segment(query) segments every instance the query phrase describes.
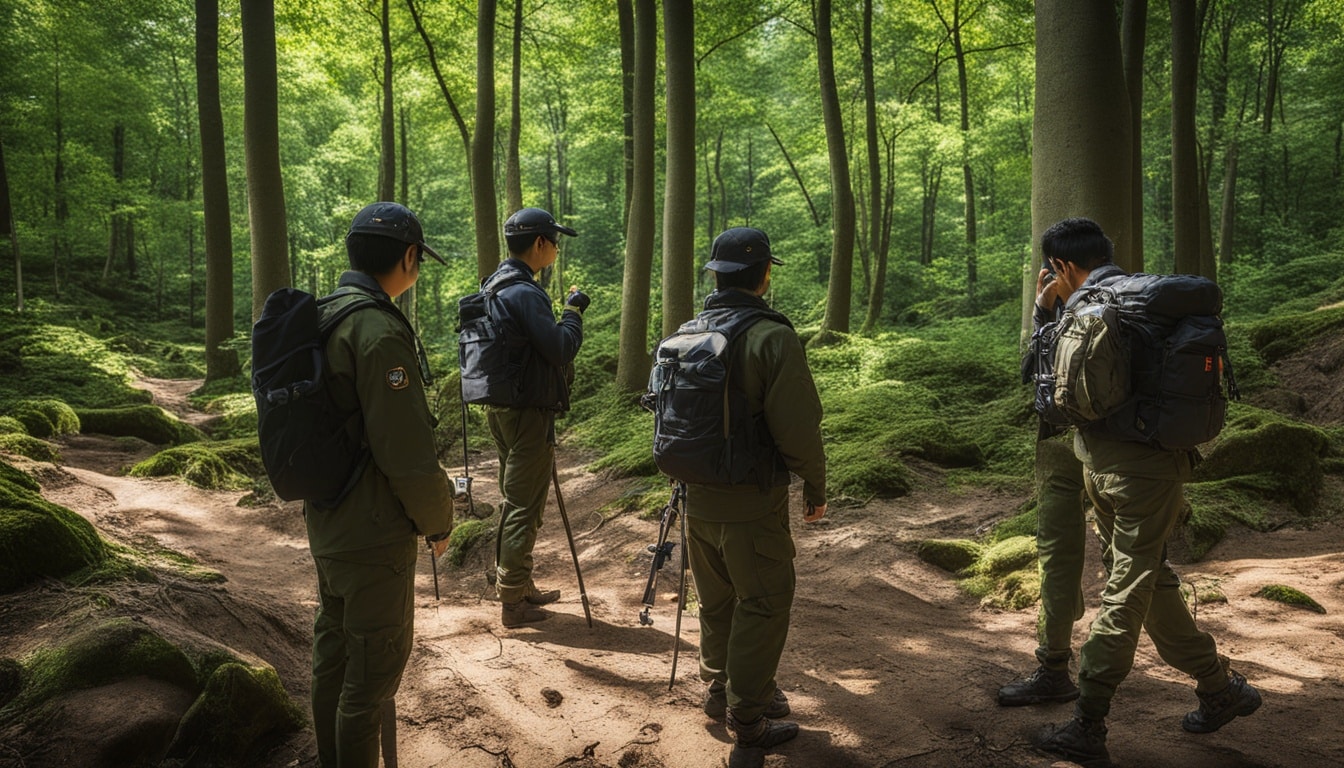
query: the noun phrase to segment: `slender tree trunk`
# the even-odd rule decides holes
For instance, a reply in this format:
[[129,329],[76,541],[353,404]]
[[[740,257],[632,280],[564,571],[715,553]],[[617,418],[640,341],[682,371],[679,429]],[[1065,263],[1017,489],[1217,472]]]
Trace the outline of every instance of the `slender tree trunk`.
[[[864,0],[863,6],[861,58],[862,62],[865,115],[865,131],[868,177],[867,251],[875,262],[878,258],[882,227],[882,180],[873,53],[873,0]],[[868,310],[863,327],[865,332],[871,331],[874,315],[873,307],[874,299],[881,301],[881,289],[877,287],[875,282],[868,282]]]
[[970,163],[969,105],[965,50],[961,38],[962,20],[960,16],[960,1],[955,4],[957,11],[951,32],[958,73],[962,164],[964,188],[965,232],[967,267],[967,290],[969,298],[974,299],[977,279],[977,227],[975,186],[973,170]]
[[619,337],[619,352],[616,383],[621,390],[631,392],[646,388],[650,368],[648,344],[649,300],[654,227],[655,148],[654,143],[655,59],[657,51],[657,16],[655,0],[635,0],[634,19],[634,178],[628,220]]
[[1131,230],[1129,103],[1114,7],[1108,3],[1079,3],[1074,0],[1037,0],[1035,16],[1036,39],[1050,44],[1037,46],[1032,161],[1032,207],[1033,253],[1031,267],[1023,276],[1022,328],[1024,336],[1030,332],[1035,277],[1040,265],[1039,238],[1047,227],[1068,216],[1086,216],[1096,221],[1114,241],[1116,262],[1125,269],[1131,265],[1134,249]]
[[1198,40],[1194,0],[1170,0],[1172,73],[1171,159],[1172,173],[1173,236],[1175,273],[1200,274],[1200,237],[1198,153],[1195,128],[1196,108],[1196,85],[1198,73]]
[[104,282],[108,281],[113,266],[118,256],[122,246],[121,240],[123,223],[125,215],[119,211],[121,204],[121,193],[124,180],[125,126],[119,123],[113,126],[113,176],[116,191],[112,204],[112,211],[110,215],[110,230],[108,251],[102,276]]
[[663,295],[662,336],[669,335],[694,315],[694,229],[696,174],[695,133],[695,58],[694,12],[692,2],[668,2],[663,3],[666,96],[666,166],[662,233],[663,259],[662,291]]
[[821,222],[816,207],[794,162],[776,131],[768,122],[766,126],[775,140],[785,160],[796,183],[798,184],[808,206],[814,225],[820,228]]
[[400,137],[400,192],[398,200],[401,204],[409,207],[409,186],[408,163],[409,146],[408,141],[408,112],[404,106],[399,109]]
[[1225,265],[1233,263],[1234,257],[1233,249],[1234,245],[1236,204],[1236,189],[1239,154],[1239,143],[1237,134],[1233,133],[1228,145],[1224,162],[1224,174],[1219,233],[1219,256],[1221,263]]
[[472,155],[471,136],[464,119],[448,87],[438,62],[434,46],[424,26],[423,21],[413,0],[407,0],[407,4],[417,30],[425,46],[429,62],[436,81],[452,115],[460,137],[470,172]]
[[826,307],[819,333],[812,340],[813,345],[834,342],[837,333],[848,333],[850,322],[853,250],[855,234],[855,209],[850,177],[843,121],[835,77],[831,20],[832,0],[818,0],[816,17],[818,66],[824,126],[826,132],[832,191],[832,222],[833,234]]
[[393,60],[390,27],[389,0],[382,0],[381,9],[382,73],[382,105],[380,125],[380,146],[378,188],[378,199],[384,201],[395,200],[396,173],[395,120],[393,86]]
[[54,106],[55,124],[54,128],[55,150],[53,176],[56,222],[56,226],[52,234],[52,261],[53,295],[59,298],[61,294],[60,270],[62,251],[62,238],[66,228],[69,212],[65,185],[63,112],[61,107],[60,54],[59,36],[54,39],[53,54],[55,60],[54,73]]
[[706,231],[707,241],[711,242],[719,231],[717,227],[715,199],[712,169],[710,159],[710,147],[706,140],[703,153],[705,172],[705,186],[707,214]]
[[726,188],[722,172],[723,143],[724,131],[721,127],[716,139],[713,174],[718,194],[720,215],[723,227],[727,228],[730,224],[730,218],[728,212]]
[[861,330],[862,334],[870,334],[874,332],[881,321],[890,242],[890,234],[894,204],[894,150],[895,136],[883,141],[886,154],[887,180],[883,196],[880,202],[881,208],[872,214],[878,221],[878,237],[874,251],[874,276],[865,319]]
[[244,74],[244,142],[252,257],[252,322],[259,317],[266,298],[272,291],[290,285],[291,277],[287,256],[286,214],[279,154],[276,46],[273,0],[242,0],[241,10]]
[[747,140],[746,169],[746,176],[745,183],[746,191],[744,205],[745,210],[744,215],[745,226],[751,226],[751,222],[754,205],[754,149],[752,136],[748,133]]
[[233,255],[223,121],[219,97],[218,60],[218,0],[196,0],[196,56],[197,102],[201,140],[201,183],[202,187],[206,270],[205,343],[206,381],[231,378],[239,373],[240,365],[236,351],[223,346],[234,334]]
[[494,178],[495,95],[494,74],[494,32],[497,0],[478,0],[476,96],[476,122],[472,144],[471,168],[478,276],[482,280],[494,272],[500,261],[500,240]]
[[16,286],[15,305],[16,312],[22,312],[24,308],[24,300],[22,270],[22,262],[9,189],[7,173],[7,166],[4,159],[3,142],[0,142],[0,231],[0,236],[8,236],[12,253],[14,258]]
[[1199,147],[1198,185],[1199,201],[1198,207],[1199,225],[1199,258],[1200,274],[1211,279],[1217,279],[1217,264],[1213,248],[1212,237],[1210,203],[1208,178],[1210,161],[1204,149]]
[[508,132],[506,151],[506,173],[505,177],[506,217],[523,208],[519,151],[521,116],[521,50],[523,19],[523,0],[514,0],[512,48],[511,95],[510,121]]
[[623,222],[628,228],[628,219],[634,183],[634,93],[635,71],[635,24],[631,0],[616,0],[620,43],[620,54],[622,77],[624,191]]
[[1144,249],[1143,230],[1144,210],[1143,185],[1139,182],[1143,177],[1142,132],[1143,71],[1148,9],[1148,0],[1124,0],[1122,26],[1122,57],[1130,109],[1130,178],[1135,181],[1130,185],[1131,203],[1131,220],[1130,224],[1131,240],[1134,245],[1132,252],[1132,265],[1135,271],[1143,269]]

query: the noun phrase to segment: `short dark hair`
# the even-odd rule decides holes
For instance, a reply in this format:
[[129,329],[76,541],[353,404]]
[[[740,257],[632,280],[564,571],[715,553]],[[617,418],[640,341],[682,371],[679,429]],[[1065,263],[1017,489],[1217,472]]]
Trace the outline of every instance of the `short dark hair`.
[[412,245],[390,237],[363,233],[350,233],[346,239],[347,256],[352,269],[371,275],[382,275],[392,270],[403,257],[408,247]]
[[558,238],[553,234],[534,233],[528,233],[509,235],[505,236],[506,244],[510,254],[517,255],[524,253],[531,247],[538,237],[542,237],[554,243],[558,242]]
[[714,272],[717,289],[738,289],[753,291],[759,287],[764,279],[767,269],[771,263],[768,258],[755,264],[733,272]]
[[1047,229],[1041,237],[1041,249],[1043,257],[1052,261],[1063,261],[1072,262],[1082,269],[1091,270],[1111,262],[1114,254],[1114,245],[1097,223],[1085,217],[1072,217],[1058,222]]

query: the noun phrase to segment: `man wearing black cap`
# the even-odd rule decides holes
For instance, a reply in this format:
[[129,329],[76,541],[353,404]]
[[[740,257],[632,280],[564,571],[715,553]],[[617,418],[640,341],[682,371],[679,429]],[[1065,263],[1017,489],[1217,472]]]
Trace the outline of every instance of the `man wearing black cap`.
[[494,293],[506,311],[502,333],[509,346],[509,370],[518,372],[518,393],[511,403],[486,405],[489,426],[499,454],[499,484],[503,497],[496,546],[496,590],[502,604],[501,621],[506,628],[543,620],[550,615],[538,607],[559,600],[559,590],[539,591],[533,580],[533,550],[542,519],[554,458],[554,415],[567,411],[572,365],[582,343],[582,315],[591,299],[571,286],[561,319],[557,322],[550,297],[537,283],[534,275],[557,260],[559,235],[578,236],[576,231],[558,223],[546,210],[524,207],[504,223],[504,233],[510,256],[482,286],[498,286]]
[[[437,460],[430,414],[424,394],[424,366],[418,339],[389,305],[388,310],[364,309],[352,313],[334,327],[325,346],[330,372],[326,383],[341,413],[350,413],[371,454],[351,492],[333,508],[305,501],[305,521],[318,579],[319,605],[314,627],[312,705],[319,762],[323,768],[377,767],[382,710],[397,691],[412,644],[414,568],[421,534],[440,539],[433,544],[436,557],[445,549],[453,515],[451,485]],[[364,207],[354,219],[345,241],[351,270],[342,274],[335,298],[320,305],[323,316],[331,316],[347,303],[370,295],[388,302],[415,284],[425,254],[443,263],[442,258],[425,244],[421,225],[412,212],[397,203],[381,202]]]
[[754,424],[765,427],[760,442],[765,455],[746,484],[687,484],[688,556],[701,606],[700,677],[709,683],[703,707],[707,716],[724,717],[736,737],[730,765],[761,765],[765,749],[795,737],[797,723],[778,721],[791,711],[775,677],[787,634],[795,583],[793,560],[795,552],[788,515],[790,471],[804,480],[805,522],[818,522],[826,513],[826,468],[820,429],[821,405],[800,340],[786,317],[770,309],[762,298],[769,288],[772,267],[784,263],[773,256],[767,235],[756,228],[729,228],[715,239],[706,269],[714,273],[717,290],[708,297],[699,318],[717,327],[746,312],[760,317],[735,335],[727,352],[729,385],[740,389]]

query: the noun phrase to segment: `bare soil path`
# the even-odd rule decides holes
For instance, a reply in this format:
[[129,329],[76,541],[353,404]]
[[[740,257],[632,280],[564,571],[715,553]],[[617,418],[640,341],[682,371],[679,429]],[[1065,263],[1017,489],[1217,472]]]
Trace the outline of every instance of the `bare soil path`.
[[[397,701],[401,766],[691,768],[725,766],[729,740],[724,727],[701,714],[694,615],[684,617],[676,685],[669,691],[675,613],[675,572],[664,571],[653,627],[640,627],[636,618],[658,523],[628,513],[603,521],[598,510],[634,485],[584,472],[584,457],[562,445],[561,477],[593,613],[594,629],[585,625],[564,533],[552,500],[537,548],[538,581],[564,591],[551,620],[523,629],[503,629],[480,554],[461,569],[440,569],[442,598],[435,602],[427,555],[417,576],[416,644]],[[914,557],[915,542],[929,537],[962,537],[1012,513],[1022,498],[984,490],[951,490],[931,479],[909,497],[836,512],[817,527],[796,523],[798,587],[789,642],[778,675],[803,732],[766,758],[770,767],[1045,766],[1056,764],[1029,747],[1039,726],[1068,718],[1069,705],[1005,710],[993,700],[998,685],[1033,668],[1035,611],[990,611],[958,591],[951,577]],[[1335,521],[1263,534],[1234,531],[1200,563],[1177,567],[1188,580],[1218,584],[1228,602],[1200,605],[1197,618],[1265,697],[1261,711],[1210,736],[1182,733],[1179,718],[1196,704],[1192,684],[1160,661],[1146,637],[1112,711],[1109,746],[1118,766],[1344,766],[1344,682],[1344,525]],[[110,466],[127,457],[124,445],[86,436],[65,446],[66,469],[46,472],[42,478],[47,496],[82,513],[113,539],[155,542],[193,556],[228,579],[220,584],[127,588],[112,601],[171,637],[200,634],[272,663],[295,698],[306,708],[308,646],[316,586],[296,505],[238,506],[239,493],[200,491],[177,481],[126,478]],[[35,646],[71,595],[47,589],[25,593],[28,607],[0,615],[23,626],[11,639],[18,651]],[[316,766],[311,734],[305,731],[276,745],[263,766]],[[1267,582],[1298,586],[1328,611],[1321,616],[1252,596]],[[1089,615],[1074,631],[1080,644],[1100,594],[1100,558],[1092,542],[1088,577]],[[491,463],[473,467],[478,498],[497,504]],[[126,688],[94,689],[125,701]]]

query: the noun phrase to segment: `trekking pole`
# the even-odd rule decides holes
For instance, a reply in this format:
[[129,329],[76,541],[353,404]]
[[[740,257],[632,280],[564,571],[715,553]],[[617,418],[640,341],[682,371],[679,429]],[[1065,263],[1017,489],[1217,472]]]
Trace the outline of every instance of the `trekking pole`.
[[663,508],[660,516],[658,537],[656,543],[648,546],[647,551],[653,555],[642,599],[643,608],[639,615],[639,625],[650,626],[654,623],[650,613],[655,604],[657,583],[660,571],[671,555],[675,546],[669,539],[673,527],[676,523],[678,514],[678,495],[681,488],[674,482],[672,496]]
[[593,627],[589,602],[584,585],[575,544],[562,496],[556,461],[553,456],[552,467],[552,476],[558,509],[564,526],[575,568],[581,601],[589,629]]
[[433,577],[435,598],[437,602],[440,598],[439,581],[437,571],[437,558],[434,552],[434,543],[447,537],[447,532],[436,538],[428,536],[425,537],[426,545],[430,555]]
[[686,547],[687,533],[685,509],[685,497],[686,491],[684,483],[677,481],[677,487],[675,499],[679,499],[681,508],[679,516],[680,526],[681,564],[679,579],[676,620],[674,639],[674,649],[669,686],[669,692],[673,689],[675,683],[680,641],[680,634],[684,604],[686,597],[686,589],[685,580],[688,564],[688,555]]
[[395,699],[386,699],[381,706],[381,750],[384,768],[398,768],[397,747],[397,728]]

